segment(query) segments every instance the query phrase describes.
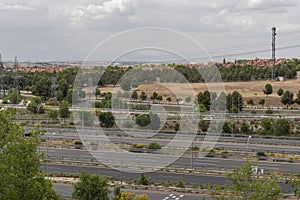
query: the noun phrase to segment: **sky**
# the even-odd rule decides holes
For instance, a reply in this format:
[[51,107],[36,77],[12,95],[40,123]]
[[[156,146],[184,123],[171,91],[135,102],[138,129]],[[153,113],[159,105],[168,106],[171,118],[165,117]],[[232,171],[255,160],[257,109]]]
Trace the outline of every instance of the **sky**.
[[[276,42],[277,49],[276,57],[299,57],[300,32],[300,0],[294,0],[162,0],[50,0],[0,0],[0,51],[4,61],[13,60],[14,56],[18,56],[19,61],[54,61],[58,60],[67,61],[83,60],[96,45],[117,34],[134,29],[141,29],[145,27],[161,27],[165,33],[173,33],[174,37],[170,37],[164,34],[156,38],[156,43],[167,43],[168,48],[173,43],[172,50],[188,57],[202,57],[203,50],[207,51],[212,58],[219,62],[224,57],[229,60],[245,58],[249,59],[257,57],[262,58],[271,58],[271,29],[274,25],[277,29]],[[102,55],[99,51],[96,59],[102,60],[114,58],[121,52],[116,53],[119,46],[131,50],[125,46],[136,37],[145,40],[145,32],[131,31],[131,39],[124,43],[117,40]],[[202,49],[186,43],[177,38],[176,32],[191,38],[200,45]],[[145,51],[132,53],[128,58],[133,59],[145,56]],[[166,58],[171,56],[156,51],[150,55],[156,59],[160,56]],[[148,34],[149,41],[154,40],[151,34]]]

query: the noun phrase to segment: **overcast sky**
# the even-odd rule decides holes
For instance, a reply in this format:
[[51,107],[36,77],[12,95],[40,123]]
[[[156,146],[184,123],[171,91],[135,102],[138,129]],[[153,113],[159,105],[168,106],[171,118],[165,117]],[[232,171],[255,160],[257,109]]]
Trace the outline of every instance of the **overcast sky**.
[[[171,29],[181,32],[191,37],[201,44],[209,52],[219,60],[223,57],[251,58],[260,57],[271,58],[271,52],[254,53],[232,56],[227,54],[233,54],[271,49],[271,26],[277,26],[277,47],[290,47],[283,50],[278,50],[277,57],[300,57],[300,47],[296,47],[300,42],[300,11],[299,0],[173,0],[43,0],[0,0],[0,52],[4,60],[13,60],[16,54],[20,61],[39,60],[82,60],[98,44],[114,34],[135,28],[150,27],[159,27]],[[190,48],[191,56],[198,56],[197,49]],[[186,47],[181,53],[187,53]]]

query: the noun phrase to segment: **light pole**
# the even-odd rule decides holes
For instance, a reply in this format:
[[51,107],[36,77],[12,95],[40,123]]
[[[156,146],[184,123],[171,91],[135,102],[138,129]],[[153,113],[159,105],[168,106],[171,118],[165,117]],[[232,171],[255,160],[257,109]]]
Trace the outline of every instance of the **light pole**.
[[250,135],[248,138],[246,148],[247,162],[248,160],[248,150],[249,142],[252,136]]

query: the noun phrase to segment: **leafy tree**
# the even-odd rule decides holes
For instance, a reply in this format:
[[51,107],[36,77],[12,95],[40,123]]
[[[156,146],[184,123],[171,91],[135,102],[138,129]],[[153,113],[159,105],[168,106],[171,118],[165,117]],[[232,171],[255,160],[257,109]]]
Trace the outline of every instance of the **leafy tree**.
[[291,185],[293,189],[294,193],[296,197],[300,198],[300,174],[298,174],[296,175],[290,179],[286,181],[288,182],[287,183]]
[[294,95],[293,93],[289,91],[285,91],[282,96],[281,98],[281,102],[288,107],[288,106],[293,104],[294,103],[293,99]]
[[112,128],[114,126],[115,122],[115,120],[113,114],[110,112],[101,112],[99,115],[100,126],[103,127],[108,128]]
[[264,180],[258,180],[254,179],[254,175],[252,171],[253,163],[249,161],[241,167],[234,170],[233,173],[229,174],[228,177],[232,182],[232,185],[228,188],[230,192],[226,194],[222,194],[213,198],[215,199],[224,200],[228,199],[251,200],[275,200],[280,199],[280,193],[281,191],[280,186],[277,182],[278,180],[273,176]]
[[72,195],[72,197],[76,200],[109,200],[108,195],[109,190],[108,189],[108,184],[107,180],[99,176],[94,174],[94,175],[89,174],[86,172],[81,172],[79,182],[74,185],[74,191]]
[[121,187],[120,186],[116,186],[115,185],[114,189],[113,193],[114,191],[114,196],[113,200],[121,200]]
[[274,130],[274,134],[277,135],[287,135],[291,133],[291,126],[289,121],[285,119],[278,119],[275,123]]
[[8,92],[8,100],[9,100],[11,104],[19,104],[21,102],[22,98],[22,97],[19,93],[17,89],[10,89]]
[[71,113],[69,109],[69,103],[66,101],[62,101],[59,106],[59,110],[58,113],[59,111],[59,116],[64,119],[64,122],[66,118],[69,118]]
[[59,115],[58,111],[56,110],[52,110],[48,111],[48,117],[53,120],[57,120]]
[[264,106],[265,102],[265,99],[260,99],[258,103],[262,106]]
[[147,99],[147,96],[145,92],[143,91],[142,90],[140,97],[141,100],[143,101]]
[[162,99],[163,99],[161,95],[158,95],[157,98],[158,101],[162,101]]
[[36,129],[33,130],[31,138],[24,139],[24,135],[25,131],[21,125],[13,122],[15,116],[9,111],[0,111],[0,163],[0,199],[9,199],[16,200],[20,199],[24,200],[41,199],[53,200],[58,198],[53,189],[50,181],[45,179],[45,175],[41,171],[40,161],[43,155],[39,153],[38,148],[40,141],[40,136],[41,132]]
[[154,101],[155,100],[158,98],[158,93],[157,92],[153,92],[152,96],[149,98]]
[[211,123],[207,120],[205,120],[201,118],[199,122],[199,127],[200,131],[205,132],[207,132],[210,124]]
[[198,111],[201,112],[207,112],[207,107],[206,109],[205,105],[201,104],[198,104]]
[[28,104],[27,109],[31,112],[35,114],[39,114],[44,113],[44,108],[42,104],[42,100],[41,97],[33,97],[31,101],[32,102]]
[[262,132],[262,134],[266,135],[270,135],[273,134],[274,129],[273,126],[274,124],[273,119],[269,118],[263,118],[261,121],[261,125],[263,129]]
[[150,183],[148,179],[147,178],[143,172],[142,174],[140,174],[138,182],[139,185],[149,185]]
[[264,91],[263,89],[264,94],[268,95],[267,96],[273,93],[273,88],[271,84],[266,84],[265,87]]
[[251,106],[251,108],[254,104],[254,100],[253,99],[249,99],[247,102],[247,104]]
[[171,97],[167,97],[166,100],[170,103],[172,101]]
[[239,92],[235,91],[231,94],[228,94],[227,97],[227,109],[231,112],[235,112],[242,111],[243,104],[243,100],[242,96]]
[[211,100],[211,96],[210,92],[206,90],[207,91],[202,92],[204,93],[200,92],[197,95],[197,100],[198,104],[203,104],[205,106],[206,110],[210,110]]
[[69,104],[72,104],[73,90],[71,89],[69,89],[67,93],[66,100]]
[[175,132],[179,131],[180,127],[180,124],[178,123],[177,122],[174,126],[174,131],[177,131]]
[[138,96],[137,91],[135,91],[131,94],[131,98],[134,99],[138,99]]
[[280,96],[282,96],[284,92],[285,91],[281,88],[280,87],[277,91],[277,94]]
[[141,127],[144,127],[150,124],[151,123],[151,119],[149,115],[147,114],[141,114],[143,115],[139,115],[137,118],[136,116],[135,123]]
[[226,121],[225,121],[222,128],[222,133],[232,133],[232,129],[228,122]]
[[60,90],[59,90],[55,92],[55,96],[58,101],[62,101],[64,99],[63,92]]
[[98,99],[98,95],[99,97],[101,93],[101,90],[98,88],[97,87],[95,94],[96,101]]
[[243,121],[243,122],[240,128],[241,132],[245,134],[249,134],[250,132],[250,127],[246,121]]

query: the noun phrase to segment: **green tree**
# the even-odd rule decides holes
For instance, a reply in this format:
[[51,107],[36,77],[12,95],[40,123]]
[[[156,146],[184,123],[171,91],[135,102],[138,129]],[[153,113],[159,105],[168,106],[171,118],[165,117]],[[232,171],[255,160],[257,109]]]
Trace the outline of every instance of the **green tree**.
[[66,101],[62,101],[59,106],[59,110],[58,113],[59,111],[59,116],[64,119],[64,122],[66,118],[69,118],[71,113],[69,109],[69,103]]
[[273,128],[274,124],[273,119],[269,118],[263,118],[261,121],[261,127],[263,128],[262,133],[262,134],[267,135],[272,135],[274,130],[274,126]]
[[198,111],[201,112],[207,112],[207,110],[206,106],[202,104],[198,104]]
[[294,176],[288,180],[287,181],[288,185],[289,183],[293,189],[293,191],[296,197],[300,198],[300,174],[298,174]]
[[197,100],[198,104],[203,104],[205,106],[206,110],[210,110],[211,100],[211,96],[210,92],[206,90],[206,92],[205,90],[202,94],[201,90],[197,95]]
[[135,91],[131,94],[131,98],[134,99],[138,99],[138,96],[137,91]]
[[140,97],[141,100],[143,101],[147,99],[147,96],[145,92],[143,91],[142,90]]
[[293,93],[289,91],[285,91],[282,96],[281,98],[281,102],[288,107],[288,106],[293,104],[294,103],[293,99],[294,95]]
[[235,112],[242,111],[243,103],[243,98],[242,96],[239,92],[235,91],[231,94],[228,94],[227,97],[227,109],[231,112]]
[[225,121],[222,128],[222,133],[232,133],[232,129],[230,125],[227,121]]
[[103,127],[108,128],[112,128],[114,126],[115,122],[115,120],[113,114],[110,112],[101,112],[99,115],[100,126]]
[[271,84],[266,84],[265,87],[264,91],[263,89],[264,94],[268,95],[267,96],[273,93],[273,88]]
[[265,102],[265,99],[260,99],[258,103],[262,106],[264,106]]
[[108,184],[107,180],[95,174],[93,175],[89,174],[86,172],[82,172],[80,175],[79,182],[74,185],[74,191],[72,195],[72,197],[76,200],[109,200],[108,195],[109,190],[108,189]]
[[284,92],[285,91],[281,88],[280,87],[277,91],[277,94],[280,96],[282,96]]
[[170,103],[172,101],[171,97],[167,97],[167,99],[166,100]]
[[33,97],[30,103],[28,104],[27,109],[31,112],[35,114],[39,114],[44,113],[44,108],[42,104],[42,98],[40,97]]
[[251,108],[254,104],[254,100],[253,99],[249,99],[247,102],[247,104],[251,106]]
[[113,200],[121,200],[121,187],[120,186],[116,186],[115,185],[114,189],[113,193],[114,191],[114,196]]
[[135,123],[141,127],[144,127],[150,124],[151,123],[151,119],[149,115],[147,114],[143,114],[138,116],[137,116],[135,120]]
[[40,161],[43,155],[39,153],[38,148],[40,142],[39,135],[42,133],[36,129],[33,130],[31,138],[24,139],[24,128],[19,124],[13,122],[15,116],[9,111],[0,111],[0,163],[0,199],[23,200],[38,200],[36,199],[50,200],[59,199],[52,188],[52,183],[48,180],[45,179],[45,175],[41,171]]
[[143,172],[142,174],[140,174],[138,182],[139,185],[149,185],[150,183],[148,179],[147,178]]
[[229,186],[229,193],[220,195],[214,197],[214,199],[227,200],[225,199],[254,200],[275,200],[280,199],[280,193],[281,191],[280,186],[277,182],[278,180],[273,176],[264,180],[258,180],[254,178],[254,175],[252,170],[253,166],[252,162],[248,161],[247,163],[240,168],[234,169],[233,173],[229,174],[228,177],[232,182],[232,185]]
[[101,94],[101,90],[98,88],[97,87],[95,94],[96,101],[98,98],[98,96],[102,95]]
[[58,111],[56,110],[52,110],[48,111],[48,117],[53,120],[57,120],[59,115]]
[[246,121],[243,121],[243,122],[240,128],[241,132],[241,133],[248,134],[250,133],[250,127]]
[[285,119],[279,119],[275,122],[274,129],[274,134],[279,136],[280,135],[287,135],[291,133],[291,126],[289,121]]
[[10,89],[8,92],[8,100],[9,100],[11,104],[19,104],[21,102],[22,98],[21,94],[20,96],[18,90],[13,88],[14,89]]

